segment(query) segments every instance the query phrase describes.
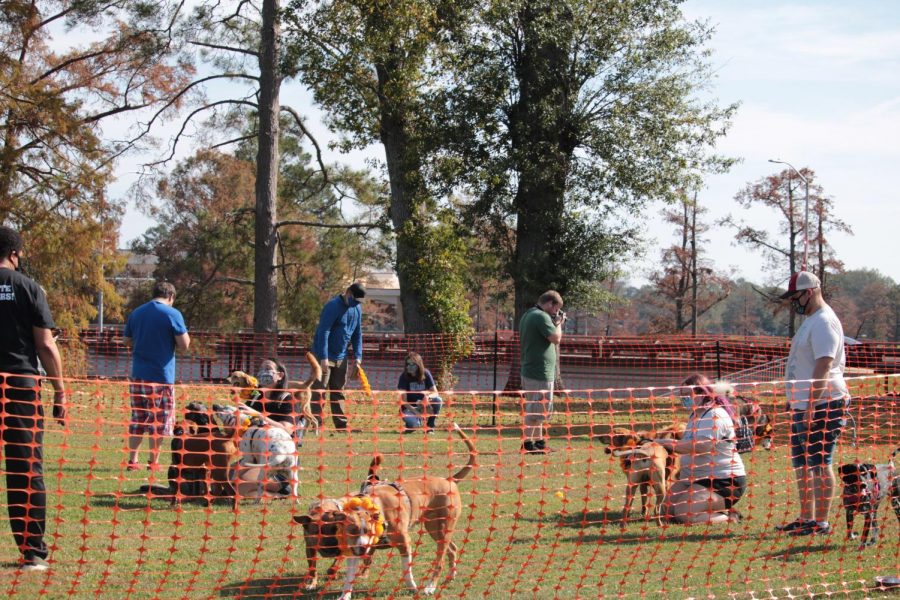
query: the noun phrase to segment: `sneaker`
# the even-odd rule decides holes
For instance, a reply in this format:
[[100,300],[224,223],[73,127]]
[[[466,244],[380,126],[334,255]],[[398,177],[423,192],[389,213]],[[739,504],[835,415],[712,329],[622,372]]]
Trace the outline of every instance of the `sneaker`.
[[824,526],[824,527],[813,521],[814,522],[807,522],[806,526],[792,531],[789,535],[794,536],[805,536],[809,535],[826,536],[830,535],[832,533],[832,529],[830,525]]
[[729,522],[735,523],[739,523],[743,521],[743,515],[738,511],[732,508],[728,510],[725,514],[727,515]]
[[32,556],[32,557],[24,560],[20,567],[20,570],[26,572],[36,572],[47,571],[50,566],[47,560],[38,556]]
[[147,469],[152,472],[156,472],[161,471],[162,467],[159,463],[149,462],[148,461]]
[[546,448],[538,448],[537,443],[530,440],[528,440],[523,443],[522,450],[525,454],[547,454]]
[[432,435],[434,434],[434,430],[432,429],[426,429],[424,432],[425,435]]
[[127,471],[135,471],[139,469],[139,464],[135,461],[129,461],[126,468]]
[[786,532],[789,533],[798,530],[806,528],[810,526],[816,522],[814,521],[807,521],[799,518],[787,524],[777,525],[775,528],[776,531]]

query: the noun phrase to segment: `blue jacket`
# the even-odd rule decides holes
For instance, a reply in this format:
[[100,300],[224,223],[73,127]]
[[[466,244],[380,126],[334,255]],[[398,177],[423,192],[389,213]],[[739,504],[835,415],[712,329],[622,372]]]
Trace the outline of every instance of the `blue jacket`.
[[320,362],[325,360],[338,361],[342,360],[346,357],[348,345],[352,344],[355,359],[362,360],[362,336],[361,327],[362,309],[358,302],[351,298],[350,302],[355,306],[346,305],[342,296],[338,295],[327,302],[322,310],[312,346],[312,352]]

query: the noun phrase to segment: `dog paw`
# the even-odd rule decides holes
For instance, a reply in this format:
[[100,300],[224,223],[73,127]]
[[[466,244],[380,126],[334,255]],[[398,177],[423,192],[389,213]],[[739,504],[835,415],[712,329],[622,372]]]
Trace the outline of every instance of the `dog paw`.
[[435,594],[437,589],[435,584],[430,584],[423,589],[423,594],[426,595],[430,596]]
[[351,600],[352,596],[351,592],[344,592],[339,598],[339,600]]
[[858,535],[856,533],[852,532],[850,534],[849,532],[847,539],[849,540],[853,540],[857,539]]

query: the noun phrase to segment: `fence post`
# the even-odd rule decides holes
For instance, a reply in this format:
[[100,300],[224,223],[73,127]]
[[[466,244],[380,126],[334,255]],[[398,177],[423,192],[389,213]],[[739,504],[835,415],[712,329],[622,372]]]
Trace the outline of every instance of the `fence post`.
[[499,343],[498,338],[498,333],[495,329],[493,352],[493,380],[492,393],[493,391],[492,400],[492,417],[491,426],[496,428],[496,417],[498,408],[497,403],[498,403],[497,386],[498,351],[498,347]]
[[717,380],[721,380],[722,376],[721,363],[721,358],[720,341],[716,339],[716,364],[717,374],[716,376]]

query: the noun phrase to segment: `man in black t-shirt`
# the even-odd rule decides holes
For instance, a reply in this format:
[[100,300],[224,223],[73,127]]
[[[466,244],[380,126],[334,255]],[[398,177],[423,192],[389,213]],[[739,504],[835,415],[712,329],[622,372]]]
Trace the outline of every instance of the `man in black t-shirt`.
[[43,571],[49,568],[47,547],[44,541],[46,514],[46,497],[43,476],[43,445],[44,413],[40,393],[41,379],[38,358],[54,388],[53,416],[63,426],[66,418],[66,394],[62,379],[61,359],[51,330],[54,326],[45,294],[36,282],[19,272],[23,243],[17,231],[0,225],[0,320],[4,325],[0,330],[0,395],[2,401],[3,449],[6,459],[6,477],[9,518],[15,541],[22,555],[21,569],[25,571]]

